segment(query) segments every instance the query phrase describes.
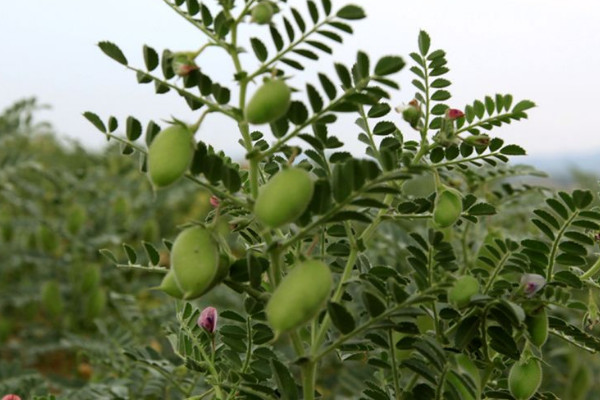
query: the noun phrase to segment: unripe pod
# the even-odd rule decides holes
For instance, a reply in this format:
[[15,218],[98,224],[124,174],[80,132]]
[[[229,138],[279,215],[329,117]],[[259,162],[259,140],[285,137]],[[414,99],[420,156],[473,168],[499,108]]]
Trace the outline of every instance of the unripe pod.
[[284,332],[296,328],[316,316],[325,302],[329,297],[332,285],[332,277],[329,267],[321,261],[310,260],[295,266],[291,271],[281,282],[271,297],[266,307],[267,319],[276,332]]
[[104,289],[100,288],[95,288],[89,295],[87,299],[85,310],[85,314],[88,321],[90,321],[96,318],[102,314],[106,306],[107,300],[107,295]]
[[525,321],[530,338],[531,343],[540,348],[546,342],[548,335],[548,319],[547,314],[545,308],[543,308],[536,313],[532,315],[527,317]]
[[454,283],[453,287],[448,290],[448,301],[452,304],[459,308],[466,306],[469,302],[472,296],[479,292],[479,283],[475,277],[469,275],[465,275],[457,279]]
[[56,317],[60,315],[64,309],[64,304],[60,290],[59,282],[55,281],[46,281],[41,290],[42,305],[47,312],[51,317]]
[[101,278],[100,267],[95,265],[87,265],[82,268],[81,281],[80,285],[82,292],[86,293],[94,289],[99,285]]
[[194,147],[192,139],[192,133],[185,127],[181,125],[173,125],[159,132],[150,145],[148,152],[147,163],[149,178],[153,185],[157,188],[162,188],[168,186],[184,176],[192,160],[194,152]]
[[291,103],[291,91],[284,81],[278,79],[274,79],[266,82],[256,91],[246,106],[245,114],[247,121],[253,124],[264,124],[273,122],[284,116],[287,112]]
[[402,110],[402,115],[403,119],[411,125],[411,127],[416,128],[418,124],[421,114],[421,113],[420,109],[411,105]]
[[59,239],[55,232],[45,225],[41,225],[38,231],[38,235],[39,243],[43,251],[50,253],[55,253],[59,246]]
[[75,204],[70,210],[68,214],[66,223],[66,227],[69,233],[73,235],[78,234],[85,222],[86,218],[86,212],[85,208],[78,204]]
[[172,268],[164,277],[159,288],[161,290],[165,293],[174,298],[183,299],[183,293],[176,280]]
[[451,227],[460,217],[462,210],[462,199],[460,193],[453,189],[446,187],[442,187],[438,192],[436,197],[433,215],[433,220],[436,225],[441,228]]
[[251,12],[252,17],[251,21],[261,25],[270,23],[271,20],[274,13],[274,9],[272,5],[267,1],[263,1],[254,7]]
[[582,363],[571,375],[569,382],[566,386],[567,393],[563,398],[571,400],[583,400],[586,398],[592,383],[592,374],[588,366]]
[[171,267],[174,272],[175,278],[183,294],[184,299],[193,299],[199,297],[210,288],[219,271],[220,258],[217,244],[213,238],[211,232],[200,226],[196,226],[182,231],[177,237],[173,245],[171,253]]
[[314,186],[313,182],[308,172],[300,168],[289,168],[279,172],[265,185],[261,188],[254,207],[254,213],[260,222],[272,228],[276,228],[285,224],[293,222],[305,211],[309,204],[313,194]]
[[508,382],[510,393],[518,400],[528,400],[536,393],[541,383],[542,377],[542,369],[538,360],[534,358],[528,358],[527,360],[519,361],[512,366],[509,375]]

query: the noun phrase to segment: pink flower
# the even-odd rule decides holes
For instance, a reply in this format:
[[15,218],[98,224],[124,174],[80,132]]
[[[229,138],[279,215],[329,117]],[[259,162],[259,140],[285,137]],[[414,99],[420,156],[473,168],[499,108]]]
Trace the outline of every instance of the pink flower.
[[462,117],[464,117],[465,114],[460,110],[456,109],[449,109],[446,111],[446,115],[448,119],[452,121]]
[[521,285],[527,297],[531,297],[545,286],[547,280],[542,276],[538,274],[524,274],[521,279]]
[[8,394],[4,396],[3,395],[2,400],[21,400],[21,397],[17,396],[19,395],[12,394]]
[[208,332],[212,334],[216,330],[217,322],[217,310],[213,307],[207,307],[202,311],[198,320],[198,325],[204,329]]
[[210,204],[215,208],[219,206],[220,202],[219,198],[216,196],[211,196],[210,199]]

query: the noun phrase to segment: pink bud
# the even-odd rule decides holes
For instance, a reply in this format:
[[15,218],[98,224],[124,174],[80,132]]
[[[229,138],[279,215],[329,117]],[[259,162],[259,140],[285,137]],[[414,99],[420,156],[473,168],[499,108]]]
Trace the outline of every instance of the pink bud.
[[216,329],[217,323],[217,310],[213,307],[207,307],[202,311],[198,320],[198,325],[210,333],[214,333]]
[[456,109],[449,109],[446,111],[446,115],[448,119],[452,121],[462,117],[464,117],[465,114],[460,110]]
[[210,204],[215,208],[219,206],[220,202],[219,198],[218,197],[213,195],[213,196],[210,197]]
[[2,400],[21,400],[21,397],[17,396],[19,395],[12,394],[8,394],[4,396],[3,395]]
[[538,274],[524,274],[521,279],[521,285],[527,297],[531,297],[545,286],[547,280],[542,276]]

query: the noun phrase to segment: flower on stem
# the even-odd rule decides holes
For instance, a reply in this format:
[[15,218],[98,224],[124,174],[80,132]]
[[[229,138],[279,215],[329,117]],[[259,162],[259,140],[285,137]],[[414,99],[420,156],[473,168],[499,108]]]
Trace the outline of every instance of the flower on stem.
[[446,116],[449,120],[453,121],[459,118],[464,117],[464,112],[458,109],[448,109],[446,112]]
[[214,208],[218,207],[220,203],[220,199],[216,196],[214,196],[214,195],[210,197],[210,203]]
[[545,286],[547,280],[542,276],[538,274],[524,274],[521,279],[520,283],[526,296],[531,297]]
[[208,332],[212,334],[216,330],[217,322],[217,316],[218,318],[217,310],[213,307],[206,307],[201,313],[197,323],[202,328]]

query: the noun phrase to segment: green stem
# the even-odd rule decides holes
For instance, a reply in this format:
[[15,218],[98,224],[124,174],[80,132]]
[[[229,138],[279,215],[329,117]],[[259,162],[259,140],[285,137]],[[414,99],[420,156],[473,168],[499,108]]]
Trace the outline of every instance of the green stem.
[[574,219],[579,216],[579,212],[577,211],[566,221],[563,224],[560,230],[557,234],[553,244],[549,258],[549,261],[546,276],[547,283],[550,283],[552,279],[553,269],[556,255],[558,248],[559,243],[563,235]]
[[494,270],[491,277],[489,278],[487,283],[483,291],[483,294],[487,294],[487,293],[492,286],[494,281],[511,254],[510,252],[507,252],[502,258]]
[[309,363],[304,364],[301,369],[302,373],[302,377],[303,397],[304,400],[315,400],[314,394],[315,390],[315,381],[316,363],[312,362],[307,362]]
[[494,152],[492,153],[484,154],[468,158],[464,158],[451,161],[434,164],[433,163],[430,167],[435,170],[439,170],[441,168],[453,165],[465,163],[478,160],[480,159],[489,158],[499,155],[501,155],[501,152]]
[[263,153],[261,153],[259,159],[264,159],[269,157],[276,153],[290,140],[294,138],[303,131],[306,127],[310,126],[318,120],[325,114],[341,103],[349,96],[357,92],[357,88],[349,88],[337,99],[330,103],[329,105],[319,112],[315,114],[302,124],[298,125],[294,130],[277,141],[267,150]]
[[203,393],[202,394],[190,397],[188,397],[184,400],[201,400],[205,398],[214,392],[215,390],[214,388],[210,388],[210,389]]
[[413,296],[402,303],[396,305],[377,316],[371,318],[347,334],[343,334],[313,357],[312,361],[316,362],[332,351],[338,348],[342,344],[361,333],[369,329],[374,324],[390,317],[397,312],[413,303],[421,300],[421,296],[427,296],[429,291],[433,292],[439,289],[433,287],[426,290],[420,295]]
[[494,121],[509,119],[513,119],[515,115],[514,113],[504,113],[506,114],[501,114],[485,119],[473,124],[466,126],[465,126],[460,129],[456,130],[454,134],[457,135],[468,131],[475,128],[480,127],[478,126],[489,124]]
[[598,260],[583,274],[580,277],[581,280],[585,280],[591,278],[599,271],[600,271],[600,258],[598,258]]
[[393,329],[388,329],[388,338],[390,350],[392,369],[394,387],[395,397],[397,399],[399,399],[400,393],[400,389],[398,371],[397,363],[396,350],[393,339]]
[[297,46],[304,43],[304,42],[308,37],[316,32],[323,26],[332,21],[332,18],[327,18],[314,26],[314,27],[301,36],[299,39],[292,43],[286,48],[282,50],[276,55],[271,59],[262,65],[254,72],[247,77],[249,81],[253,79],[263,73],[267,72],[271,66],[282,58],[291,51]]
[[217,104],[207,100],[203,97],[194,95],[194,94],[172,83],[168,82],[153,75],[146,71],[134,67],[128,66],[124,66],[128,69],[135,72],[143,74],[154,81],[160,82],[162,84],[174,90],[178,93],[185,93],[188,97],[192,98],[197,101],[208,107],[212,111],[219,112],[228,116],[237,121],[237,115],[231,110],[225,108]]
[[180,9],[174,4],[167,0],[162,0],[166,4],[178,14],[189,22],[198,29],[202,31],[203,33],[221,46],[225,47],[226,44],[217,36],[205,26],[201,23],[197,21],[186,13]]

